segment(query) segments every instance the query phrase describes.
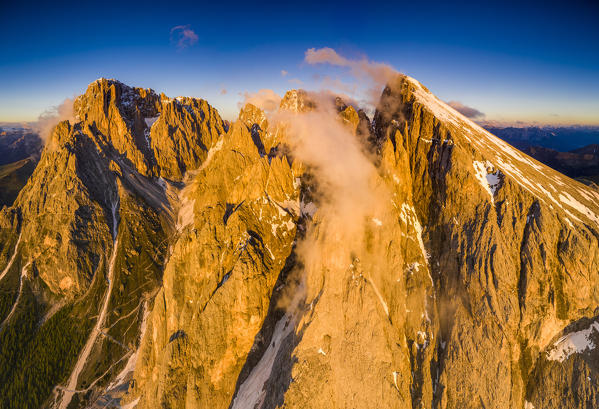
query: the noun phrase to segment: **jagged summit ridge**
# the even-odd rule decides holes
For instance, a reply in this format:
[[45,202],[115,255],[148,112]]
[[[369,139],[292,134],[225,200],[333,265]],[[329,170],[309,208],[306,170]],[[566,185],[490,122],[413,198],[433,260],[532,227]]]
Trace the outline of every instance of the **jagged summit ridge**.
[[168,98],[162,94],[158,96],[152,89],[134,88],[115,80],[100,79],[90,85],[85,93],[74,101],[74,109],[82,130],[107,149],[114,149],[121,157],[129,162],[143,175],[180,181],[187,170],[191,170],[198,167],[210,148],[224,132],[224,124],[217,111],[204,100],[186,97]]

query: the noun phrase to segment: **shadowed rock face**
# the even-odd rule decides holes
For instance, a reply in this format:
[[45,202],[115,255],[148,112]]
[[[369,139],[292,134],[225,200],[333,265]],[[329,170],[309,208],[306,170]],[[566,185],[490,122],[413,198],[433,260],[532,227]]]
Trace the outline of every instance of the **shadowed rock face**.
[[[370,170],[366,178],[374,193],[357,218],[341,218],[345,203],[337,203],[321,177],[322,167],[303,162],[293,139],[293,118],[307,118],[309,126],[333,126],[317,115],[320,108],[305,91],[289,91],[281,102],[282,121],[246,104],[235,122],[226,127],[215,109],[199,98],[171,98],[112,80],[98,79],[75,102],[76,123],[62,122],[56,127],[37,168],[13,205],[0,213],[0,318],[5,329],[0,329],[0,365],[11,365],[0,374],[1,407],[12,407],[17,396],[28,396],[27,407],[110,407],[110,401],[141,408],[373,408],[496,408],[595,407],[597,399],[598,292],[599,272],[599,194],[515,150],[441,102],[416,80],[400,75],[384,89],[371,124],[364,112],[336,100],[330,115],[352,139]],[[33,391],[20,382],[34,371],[22,362],[44,362],[46,369]],[[57,336],[49,328],[60,328],[68,351],[46,357],[47,341]],[[108,306],[99,335],[91,331],[105,302]],[[82,363],[79,353],[92,335],[95,340]],[[75,391],[64,389],[77,367]],[[343,161],[341,148],[329,161]],[[339,185],[359,188],[358,179]],[[22,345],[22,351],[11,351],[8,343]],[[35,324],[24,331],[21,326],[32,319]]]

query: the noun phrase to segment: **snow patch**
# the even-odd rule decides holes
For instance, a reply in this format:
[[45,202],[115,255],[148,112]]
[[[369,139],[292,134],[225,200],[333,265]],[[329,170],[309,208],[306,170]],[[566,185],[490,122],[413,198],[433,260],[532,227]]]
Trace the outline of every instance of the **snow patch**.
[[266,250],[268,251],[270,256],[272,260],[275,260],[275,256],[274,255],[268,246],[269,245],[265,245]]
[[157,117],[153,117],[145,118],[144,120],[148,128],[151,128],[155,122],[159,119],[159,116],[155,116]]
[[427,348],[429,344],[428,334],[426,332],[422,331],[417,331],[417,340],[416,345],[418,349],[422,348],[423,349]]
[[198,172],[201,171],[207,167],[210,163],[214,155],[214,154],[222,149],[224,143],[224,139],[221,138],[211,149],[209,149],[208,153],[206,158],[198,170]]
[[426,250],[422,238],[422,233],[423,229],[417,217],[415,209],[411,206],[403,202],[399,215],[401,220],[407,225],[412,225],[415,231],[416,235],[416,239],[419,245],[422,254],[425,261],[428,261],[429,255]]
[[548,359],[551,360],[562,362],[567,359],[571,354],[584,352],[589,349],[594,349],[596,346],[590,337],[593,332],[599,332],[599,322],[595,321],[588,328],[567,334],[554,343],[553,348],[548,355]]
[[408,263],[407,270],[405,270],[409,273],[418,272],[420,268],[423,265],[418,262],[414,262],[409,264]]
[[194,210],[195,200],[190,200],[187,195],[188,191],[184,188],[179,195],[181,205],[177,217],[176,229],[180,232],[186,227],[193,224],[195,219]]
[[407,77],[410,82],[415,86],[413,92],[419,102],[421,103],[431,110],[434,116],[443,121],[448,122],[457,127],[460,127],[459,114],[448,106],[423,87],[418,81],[410,77]]
[[253,409],[262,406],[266,393],[264,386],[271,374],[276,357],[283,343],[282,341],[289,335],[294,328],[294,324],[291,316],[285,315],[277,322],[274,330],[271,341],[263,356],[251,372],[247,379],[241,385],[230,409]]
[[[561,175],[557,174],[511,146],[437,98],[416,80],[410,77],[406,77],[410,84],[415,98],[438,118],[448,126],[452,125],[463,131],[463,136],[474,147],[487,151],[494,156],[493,161],[497,163],[502,172],[509,176],[523,188],[542,200],[548,199],[566,212],[569,218],[581,222],[580,218],[576,217],[573,213],[541,186],[546,185],[557,194],[554,184],[561,186],[571,186],[570,181]],[[562,202],[577,210],[594,222],[599,223],[599,217],[576,199],[566,195]],[[481,177],[488,175],[479,171],[478,178],[484,186],[488,184],[492,194],[491,186],[495,185],[496,179],[492,178],[486,181]],[[580,199],[588,200],[591,191],[587,189],[584,193],[577,189],[575,193],[580,194]],[[594,202],[589,200],[589,205]],[[596,191],[591,193],[597,195]]]
[[498,170],[493,173],[494,167],[489,161],[484,162],[478,161],[473,161],[473,167],[475,171],[475,176],[479,181],[481,185],[489,194],[492,203],[494,203],[494,196],[500,184],[501,180],[500,176],[501,172]]

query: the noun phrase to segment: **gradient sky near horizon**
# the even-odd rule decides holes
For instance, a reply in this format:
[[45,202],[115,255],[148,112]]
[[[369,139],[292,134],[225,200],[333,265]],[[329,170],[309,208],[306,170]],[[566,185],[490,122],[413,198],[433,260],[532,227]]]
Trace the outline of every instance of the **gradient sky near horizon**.
[[526,122],[599,125],[599,3],[593,0],[561,2],[489,2],[455,3],[432,0],[428,2],[291,2],[150,2],[27,2],[1,2],[0,11],[0,122],[31,121],[66,98],[82,93],[89,83],[100,77],[116,78],[130,85],[152,88],[169,96],[185,95],[205,98],[228,119],[235,118],[244,93],[269,88],[280,94],[291,88],[316,89],[323,75],[344,75],[332,67],[307,65],[303,55],[308,48],[331,47],[344,56],[386,63],[420,81],[443,100],[460,102],[485,114],[485,119],[503,122]]

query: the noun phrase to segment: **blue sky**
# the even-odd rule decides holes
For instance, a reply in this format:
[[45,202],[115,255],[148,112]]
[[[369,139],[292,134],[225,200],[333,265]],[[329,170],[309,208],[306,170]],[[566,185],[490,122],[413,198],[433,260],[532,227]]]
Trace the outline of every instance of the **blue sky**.
[[[308,89],[319,87],[314,75],[343,75],[343,70],[305,64],[303,55],[308,48],[332,47],[341,55],[387,63],[420,81],[442,99],[457,101],[483,112],[488,120],[551,123],[599,124],[599,6],[596,1],[544,2],[474,2],[468,3],[430,2],[288,2],[255,3],[213,2],[105,2],[1,4],[0,12],[0,121],[34,120],[44,110],[84,91],[88,83],[99,77],[116,78],[131,85],[153,88],[170,96],[184,95],[204,97],[230,119],[235,117],[243,93],[269,88],[281,94],[287,89],[297,87],[297,79]],[[171,30],[179,25],[189,30],[187,40],[178,45],[183,29]]]

